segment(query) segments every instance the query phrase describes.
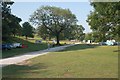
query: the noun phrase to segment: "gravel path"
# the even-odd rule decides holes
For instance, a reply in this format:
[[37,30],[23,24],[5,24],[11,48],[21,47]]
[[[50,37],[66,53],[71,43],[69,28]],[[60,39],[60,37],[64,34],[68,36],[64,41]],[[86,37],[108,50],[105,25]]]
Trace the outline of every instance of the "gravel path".
[[3,67],[8,65],[15,64],[19,63],[32,58],[42,55],[44,55],[50,52],[59,51],[65,49],[67,47],[68,47],[76,45],[77,44],[72,44],[68,45],[57,47],[52,48],[39,51],[32,52],[26,53],[26,54],[13,57],[2,59],[0,59],[0,67]]

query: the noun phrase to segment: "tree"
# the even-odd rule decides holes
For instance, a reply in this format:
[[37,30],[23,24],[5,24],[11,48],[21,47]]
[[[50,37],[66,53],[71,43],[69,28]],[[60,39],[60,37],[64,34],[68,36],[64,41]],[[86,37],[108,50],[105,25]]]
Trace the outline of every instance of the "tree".
[[60,45],[59,41],[60,39],[60,35],[63,31],[68,29],[72,27],[71,26],[75,24],[77,20],[76,21],[76,16],[73,14],[72,13],[69,9],[64,9],[56,7],[47,6],[43,6],[41,7],[35,11],[33,15],[31,15],[30,21],[34,24],[38,26],[42,26],[46,28],[51,33],[55,36],[57,41],[57,45]]
[[86,32],[85,37],[86,42],[88,40],[92,40],[92,33],[87,33]]
[[85,35],[83,32],[85,29],[82,25],[76,25],[73,31],[73,32],[75,39],[82,41],[84,39]]
[[91,27],[92,30],[95,31],[99,32],[101,35],[102,36],[100,36],[103,41],[106,40],[106,34],[110,34],[109,33],[113,34],[112,37],[119,36],[120,38],[120,27],[119,29],[120,25],[120,2],[115,3],[111,2],[105,3],[101,2],[103,3],[99,2],[93,2],[90,4],[94,7],[94,11],[90,13],[89,17],[88,15],[88,19],[87,21]]
[[10,39],[12,35],[18,34],[18,30],[19,32],[21,27],[19,23],[22,21],[21,18],[19,18],[16,16],[12,14],[11,15],[11,11],[10,6],[15,2],[9,1],[7,2],[3,1],[5,2],[1,2],[1,6],[2,10],[1,9],[2,13],[2,37],[3,41],[5,41],[9,40],[9,37]]
[[[84,29],[82,25],[75,25],[70,28],[65,30],[60,33],[60,39],[63,40],[69,40],[74,39],[81,40],[81,42],[84,38],[85,36],[84,32],[83,34]],[[45,26],[40,26],[40,28],[39,26],[37,30],[39,30],[37,32],[40,37],[44,39],[49,38],[49,39],[54,38],[54,34],[53,34],[49,31],[50,30],[44,27]]]
[[25,36],[27,40],[27,36],[28,37],[34,37],[33,33],[33,29],[34,29],[30,24],[29,22],[25,22],[21,25],[23,25],[23,29],[22,33],[23,31],[23,36]]
[[9,17],[11,14],[10,10],[11,12],[10,6],[14,3],[12,2],[1,2],[1,7],[2,11],[1,9],[2,13],[2,40],[7,40],[7,36],[8,37],[10,33],[9,23],[10,19],[9,21]]

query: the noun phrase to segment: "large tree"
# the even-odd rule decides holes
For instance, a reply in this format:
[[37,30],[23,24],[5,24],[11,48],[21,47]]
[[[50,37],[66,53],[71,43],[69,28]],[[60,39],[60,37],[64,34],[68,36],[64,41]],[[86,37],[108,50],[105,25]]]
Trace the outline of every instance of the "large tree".
[[9,20],[10,22],[9,17],[11,15],[11,11],[10,6],[14,3],[12,2],[1,2],[1,7],[2,11],[1,9],[2,15],[2,38],[3,40],[7,40],[8,37],[10,33]]
[[43,6],[41,7],[35,11],[33,15],[31,15],[30,21],[36,25],[37,26],[42,26],[46,28],[46,29],[50,31],[50,33],[54,34],[54,37],[55,35],[57,41],[57,45],[60,45],[59,41],[60,39],[60,35],[62,32],[63,31],[68,29],[72,27],[71,26],[75,24],[77,20],[76,21],[76,16],[73,14],[72,13],[69,9],[64,9],[57,7],[45,6]]
[[34,37],[33,33],[35,32],[33,31],[34,29],[30,24],[29,22],[25,22],[21,25],[23,25],[22,32],[24,37],[25,36],[27,40],[27,37]]
[[101,34],[100,38],[101,37],[102,40],[103,38],[103,41],[107,39],[105,38],[110,35],[105,35],[107,34],[111,34],[113,38],[114,37],[120,37],[120,2],[115,2],[117,3],[113,2],[107,2],[109,3],[101,2],[93,2],[90,4],[94,7],[94,11],[92,11],[88,17],[88,20],[87,20],[89,24],[90,25],[92,30],[95,31],[99,32]]
[[[63,30],[60,34],[60,39],[64,40],[68,40],[75,39],[82,41],[84,39],[85,35],[83,32],[85,30],[83,26],[81,25],[72,25],[74,26],[70,26],[72,27],[65,30]],[[45,26],[40,26],[39,28],[38,26],[37,32],[40,37],[44,39],[49,38],[49,39],[54,38],[54,34],[52,33],[50,32],[52,31],[48,31],[50,30],[44,27]]]
[[22,21],[21,18],[19,18],[11,13],[11,9],[10,6],[15,2],[9,1],[7,2],[1,2],[1,5],[0,5],[2,9],[1,12],[2,10],[2,37],[3,41],[11,40],[9,38],[13,35],[19,34],[17,33],[20,31],[21,27],[19,23]]

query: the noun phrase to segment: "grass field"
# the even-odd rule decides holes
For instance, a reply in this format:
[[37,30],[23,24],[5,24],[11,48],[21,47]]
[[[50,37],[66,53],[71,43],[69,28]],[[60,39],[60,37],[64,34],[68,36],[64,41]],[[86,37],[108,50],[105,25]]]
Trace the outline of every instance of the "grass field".
[[26,78],[117,78],[118,76],[118,47],[116,46],[100,46],[90,45],[80,44],[82,45],[78,45],[71,47],[65,49],[65,50],[57,52],[53,52],[46,55],[40,56],[27,61],[25,61],[16,65],[12,65],[4,67],[3,70],[3,77]]
[[[6,58],[15,56],[25,54],[27,52],[39,51],[40,50],[47,49],[48,48],[47,45],[46,41],[41,39],[41,38],[36,37],[32,39],[32,38],[27,40],[23,37],[13,37],[12,40],[9,40],[14,43],[14,42],[17,43],[15,42],[19,43],[24,44],[28,46],[28,48],[17,48],[9,50],[3,50],[2,53],[2,58]],[[61,44],[64,45],[64,43],[68,44],[72,43],[69,41],[60,41]],[[35,43],[35,40],[42,40],[42,43],[38,44]],[[52,45],[52,40],[51,41],[47,41]]]
[[27,52],[38,51],[38,50],[42,50],[47,48],[47,44],[44,42],[45,43],[35,44],[35,39],[31,40],[33,39],[29,40],[25,40],[23,37],[19,38],[15,37],[15,39],[14,37],[12,41],[16,42],[27,45],[29,47],[27,48],[17,48],[9,50],[3,50],[2,53],[2,58],[6,58],[15,56],[23,54]]

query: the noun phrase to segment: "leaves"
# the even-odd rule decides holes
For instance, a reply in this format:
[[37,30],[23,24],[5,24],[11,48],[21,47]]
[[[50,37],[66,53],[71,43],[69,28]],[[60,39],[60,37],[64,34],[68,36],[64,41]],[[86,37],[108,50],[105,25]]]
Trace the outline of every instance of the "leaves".
[[[120,36],[120,34],[119,34],[117,29],[118,25],[120,28],[120,7],[119,9],[120,5],[120,2],[115,2],[117,3],[113,2],[106,2],[108,3],[102,2],[93,2],[90,4],[94,7],[94,11],[90,13],[90,15],[88,17],[87,21],[91,27],[92,30],[95,31],[99,31],[101,35],[102,34],[103,34],[102,36],[106,34],[107,33],[112,33],[109,35],[115,35],[111,37]],[[100,37],[104,39],[106,37]]]
[[10,6],[15,2],[10,1],[12,2],[5,2],[5,1],[1,3],[1,7],[2,11],[1,9],[2,13],[2,37],[3,41],[8,41],[12,35],[16,36],[14,35],[20,35],[21,29],[21,27],[19,23],[22,21],[21,18],[19,18],[11,13],[11,11]]
[[[47,29],[42,28],[40,29],[44,29],[45,34],[52,34],[50,35],[54,34],[54,36],[55,36],[57,40],[57,44],[59,44],[59,37],[62,32],[72,27],[71,26],[71,25],[75,25],[77,21],[76,16],[73,14],[72,13],[69,9],[63,9],[58,7],[50,6],[43,6],[41,7],[35,11],[33,15],[31,15],[30,22],[31,22],[37,26],[41,27],[45,27]],[[47,32],[46,30],[49,29],[47,30],[51,32]]]
[[29,24],[31,23],[25,22],[21,25],[23,25],[23,32],[22,30],[24,37],[25,35],[27,40],[27,37],[33,37],[33,27]]

